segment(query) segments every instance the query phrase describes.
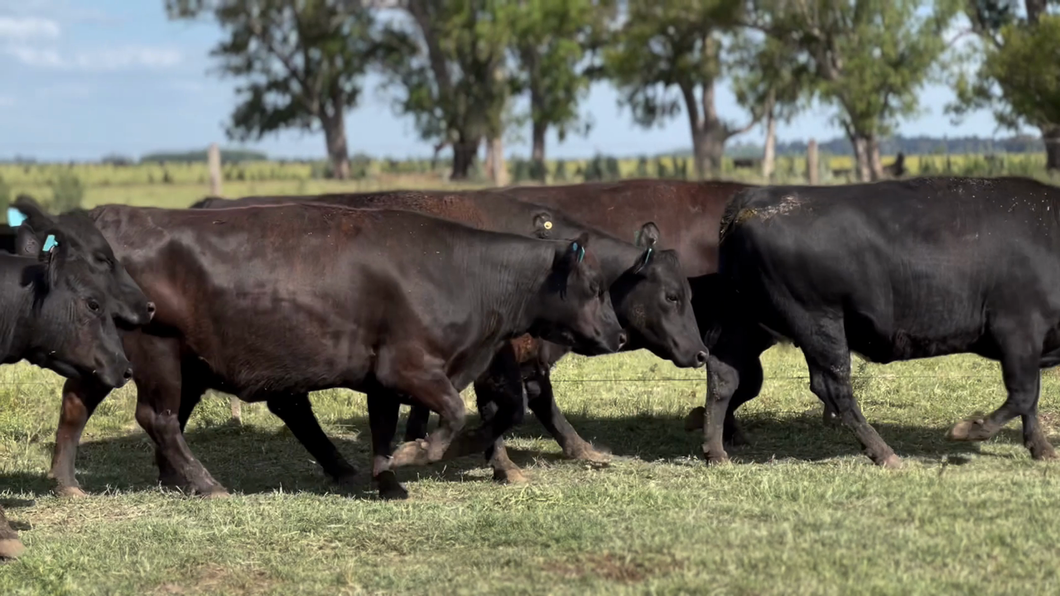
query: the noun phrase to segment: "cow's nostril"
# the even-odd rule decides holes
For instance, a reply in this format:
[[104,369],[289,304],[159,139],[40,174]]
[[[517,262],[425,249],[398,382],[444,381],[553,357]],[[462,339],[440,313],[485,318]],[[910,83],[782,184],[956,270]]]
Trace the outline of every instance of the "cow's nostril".
[[156,306],[154,302],[147,302],[146,307],[148,314],[153,316],[155,314],[156,310]]
[[133,370],[130,368],[126,368],[123,373],[123,379],[127,381],[132,379],[133,377]]
[[628,335],[624,332],[620,332],[618,338],[619,348],[625,346],[628,340]]
[[707,353],[703,351],[698,351],[695,358],[697,365],[704,365],[707,361],[708,357]]

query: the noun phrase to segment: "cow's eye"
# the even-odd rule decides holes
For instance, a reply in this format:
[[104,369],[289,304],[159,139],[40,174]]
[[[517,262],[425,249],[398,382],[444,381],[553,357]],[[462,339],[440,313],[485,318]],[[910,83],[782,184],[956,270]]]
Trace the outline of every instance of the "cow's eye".
[[666,296],[666,300],[670,302],[675,303],[679,302],[679,298],[678,295],[672,293],[668,293]]
[[99,312],[101,308],[98,301],[90,298],[87,302],[89,309],[93,312]]

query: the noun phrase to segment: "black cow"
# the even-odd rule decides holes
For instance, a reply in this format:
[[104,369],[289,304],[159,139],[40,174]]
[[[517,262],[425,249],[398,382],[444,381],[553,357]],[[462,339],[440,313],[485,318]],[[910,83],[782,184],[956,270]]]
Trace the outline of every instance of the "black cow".
[[[1028,179],[925,178],[833,187],[778,187],[747,190],[734,197],[721,220],[719,272],[732,290],[729,329],[754,343],[754,335],[788,339],[803,350],[809,369],[811,390],[851,428],[874,463],[889,467],[900,466],[900,459],[865,420],[855,400],[850,383],[850,352],[880,363],[958,353],[972,353],[1000,361],[1008,397],[1000,408],[985,418],[958,423],[950,433],[951,439],[985,441],[1018,415],[1022,418],[1024,442],[1036,460],[1056,457],[1037,420],[1041,368],[1060,364],[1060,189]],[[710,367],[705,450],[712,460],[724,460],[720,422],[740,378],[734,367]]]
[[37,202],[27,195],[19,195],[11,206],[25,218],[19,227],[0,226],[0,249],[6,252],[27,255],[15,248],[16,234],[19,230],[29,229],[37,239],[38,245],[43,242],[48,229],[61,225],[71,258],[82,260],[92,274],[104,279],[109,294],[114,300],[114,314],[119,326],[126,328],[144,325],[151,320],[155,307],[147,298],[114,256],[113,250],[85,212],[77,210],[53,216],[46,212]]
[[[593,254],[586,252],[587,238],[557,242],[487,232],[405,211],[359,210],[323,205],[290,205],[213,211],[153,209],[106,205],[89,213],[136,281],[158,305],[153,323],[124,337],[126,352],[135,364],[138,391],[137,420],[155,442],[161,482],[209,495],[225,492],[186,447],[183,426],[206,388],[228,392],[248,401],[265,401],[332,477],[343,483],[355,472],[322,432],[308,405],[307,392],[341,386],[367,394],[375,457],[373,474],[384,497],[407,496],[389,468],[484,450],[522,413],[507,403],[488,426],[461,434],[465,410],[458,392],[483,373],[498,350],[513,337],[528,332],[577,346],[585,354],[616,351],[625,342]],[[425,443],[407,443],[388,459],[402,395],[441,414],[441,429]],[[63,416],[79,429],[106,392],[72,381],[65,386]],[[58,443],[52,472],[61,487],[76,495],[73,465],[77,440]]]
[[[392,208],[410,210],[465,223],[481,229],[521,234],[541,238],[570,239],[584,233],[588,234],[610,292],[617,316],[631,339],[626,349],[645,348],[681,367],[702,366],[707,356],[691,307],[691,292],[675,251],[658,249],[659,231],[654,223],[642,224],[634,235],[639,247],[578,223],[554,209],[513,199],[497,192],[423,191],[392,191],[298,197],[290,196],[256,196],[233,200],[206,198],[192,207],[213,209],[237,206],[311,202],[361,208]],[[569,351],[564,347],[526,337],[512,341],[520,365],[522,378],[507,379],[503,358],[474,384],[483,417],[492,417],[493,402],[518,400],[525,389],[529,407],[557,440],[568,456],[602,463],[608,459],[580,437],[556,406],[549,379],[549,369]],[[487,454],[497,480],[516,482],[524,479],[517,466],[508,458],[501,440]],[[425,438],[430,410],[414,405],[407,424],[406,440]],[[515,395],[497,395],[509,389],[519,392]]]
[[[132,375],[129,361],[125,357],[113,318],[116,301],[109,296],[107,276],[102,276],[77,255],[75,245],[60,224],[44,229],[44,243],[40,242],[35,231],[28,224],[19,227],[11,247],[23,254],[36,254],[34,258],[0,253],[0,362],[7,364],[25,360],[69,378],[82,379],[88,384],[110,388],[123,386]],[[24,549],[0,508],[0,558],[16,558]]]

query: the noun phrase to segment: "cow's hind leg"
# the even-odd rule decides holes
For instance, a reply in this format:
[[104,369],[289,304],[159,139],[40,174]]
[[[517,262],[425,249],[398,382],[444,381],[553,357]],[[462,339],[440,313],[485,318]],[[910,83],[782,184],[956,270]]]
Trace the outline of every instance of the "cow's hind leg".
[[[466,424],[466,409],[463,401],[444,371],[444,362],[435,362],[418,350],[406,358],[399,355],[390,356],[377,373],[378,380],[390,391],[410,396],[416,402],[439,414],[439,426],[426,441],[405,442],[395,450],[391,463],[393,467],[412,465],[425,465],[443,459],[454,440]],[[486,449],[484,444],[478,451]]]
[[24,551],[24,547],[19,539],[17,532],[10,525],[1,506],[0,508],[0,559],[11,559],[19,557]]
[[851,429],[872,461],[878,465],[889,468],[901,467],[901,460],[865,419],[853,393],[851,384],[850,351],[845,338],[842,321],[822,319],[806,334],[808,341],[799,341],[805,356],[809,370],[811,391],[834,410],[842,423]]
[[526,483],[526,478],[517,465],[508,457],[502,436],[505,432],[521,422],[525,414],[526,406],[521,373],[509,345],[496,355],[489,369],[474,385],[479,413],[482,418],[483,425],[479,432],[494,440],[486,449],[486,457],[494,472],[494,481],[510,483]]
[[93,383],[73,380],[67,380],[63,386],[60,416],[49,477],[55,480],[55,493],[60,496],[69,497],[80,497],[85,495],[76,479],[75,466],[76,455],[80,438],[87,422],[98,405],[110,391]]
[[368,412],[372,438],[373,460],[372,477],[377,485],[380,497],[387,500],[408,498],[407,490],[400,484],[391,466],[391,444],[396,431],[399,414],[399,402],[394,394],[380,390],[368,391],[367,398]]
[[[1022,418],[1024,442],[1034,459],[1052,459],[1056,457],[1054,450],[1041,429],[1037,413],[1037,407],[1040,391],[1039,347],[1041,342],[1027,342],[1021,346],[1003,346],[1003,356],[1001,360],[1003,378],[1008,395],[1004,403],[996,410],[984,418],[963,421],[955,425],[949,434],[949,439],[961,441],[984,441],[991,438],[1016,416]],[[1012,332],[1011,337],[1033,337],[1032,333],[1023,336]]]
[[295,394],[274,394],[267,397],[266,402],[270,412],[279,417],[331,478],[337,483],[344,486],[351,486],[357,471],[342,455],[324,432],[314,414],[307,393],[297,393]]

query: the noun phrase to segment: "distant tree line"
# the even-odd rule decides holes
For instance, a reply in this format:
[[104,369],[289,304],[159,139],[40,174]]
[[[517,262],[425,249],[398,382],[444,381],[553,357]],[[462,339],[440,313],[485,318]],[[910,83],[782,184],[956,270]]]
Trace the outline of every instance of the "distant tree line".
[[[423,141],[438,150],[451,148],[451,178],[465,179],[473,169],[479,148],[486,145],[488,170],[503,159],[503,140],[517,131],[529,129],[535,175],[544,176],[546,133],[584,134],[594,123],[582,104],[592,81],[609,81],[635,123],[648,128],[677,117],[688,121],[691,140],[691,167],[697,178],[719,173],[727,141],[760,123],[767,129],[762,172],[768,176],[775,152],[794,148],[776,146],[775,128],[813,104],[826,107],[842,130],[847,144],[823,149],[853,154],[859,180],[883,177],[882,155],[899,122],[919,112],[919,93],[928,81],[946,81],[958,97],[946,110],[955,119],[977,110],[990,110],[1001,125],[1012,130],[1037,129],[1046,153],[1046,168],[1060,171],[1060,0],[163,0],[170,19],[213,19],[225,34],[211,52],[218,73],[236,80],[239,99],[226,132],[235,141],[253,140],[287,129],[322,131],[334,176],[351,177],[344,115],[360,103],[366,73],[379,72],[396,112],[411,119]],[[744,114],[720,114],[716,99],[720,83],[729,83]]]

